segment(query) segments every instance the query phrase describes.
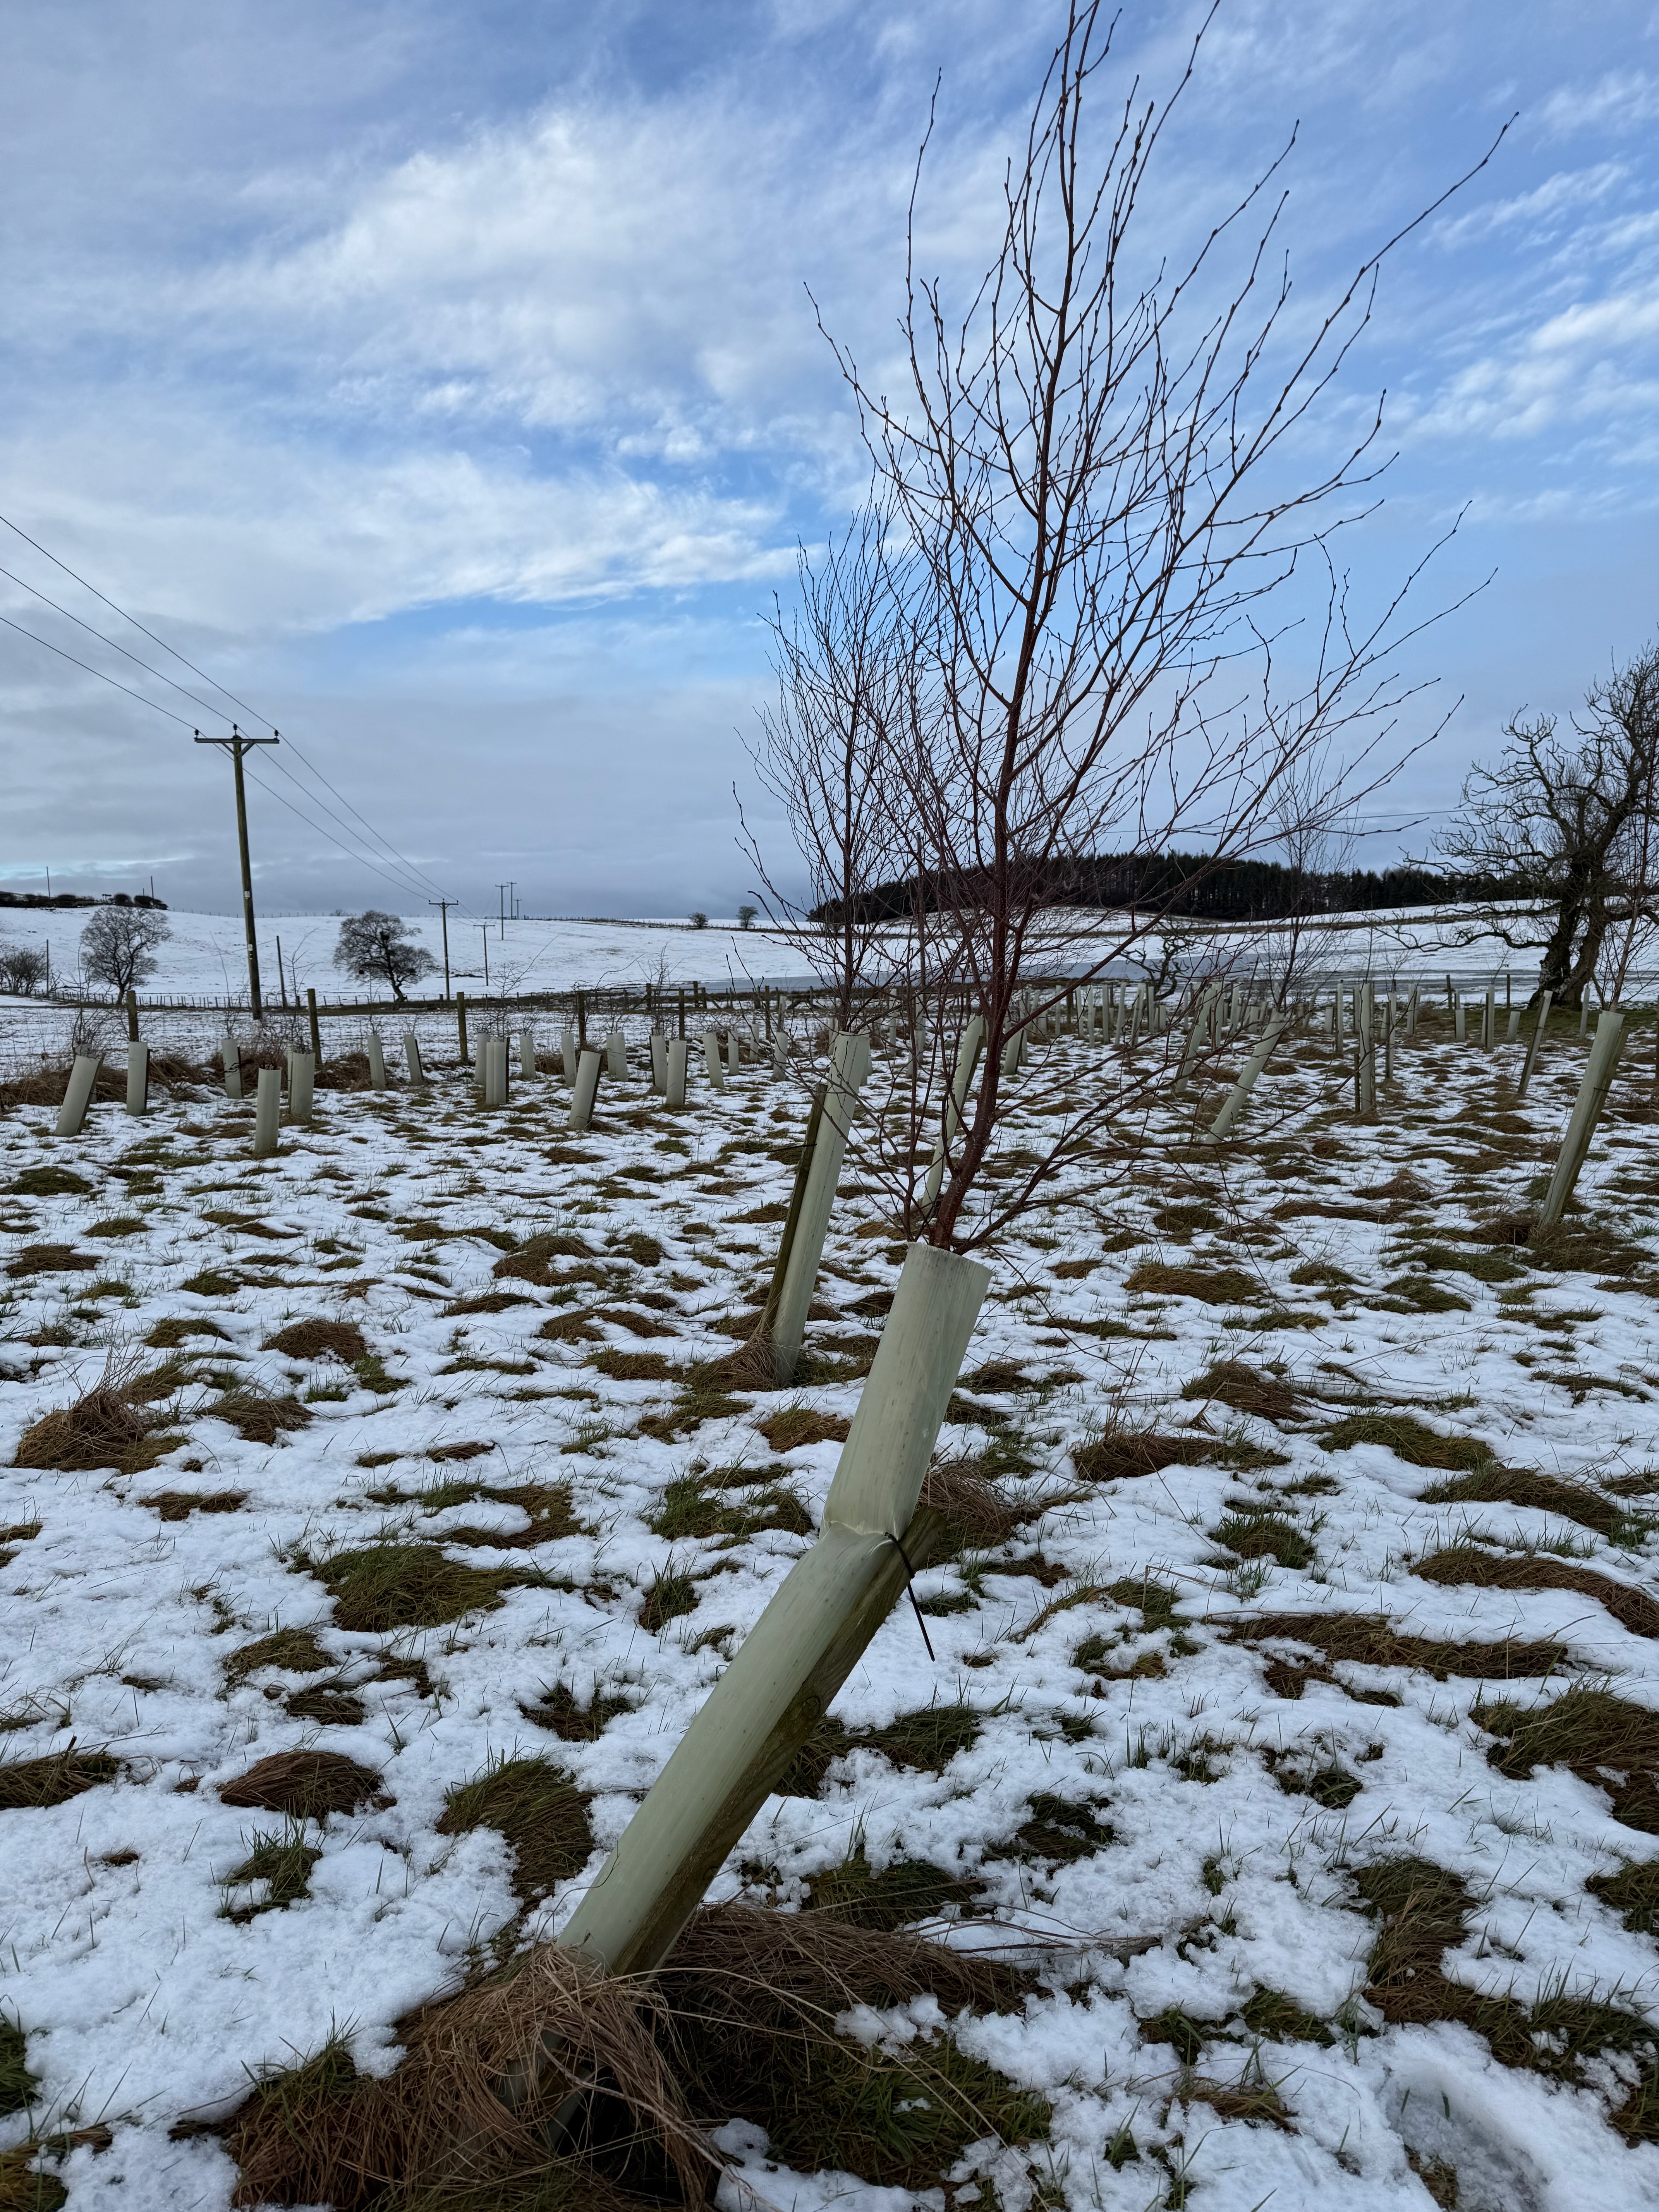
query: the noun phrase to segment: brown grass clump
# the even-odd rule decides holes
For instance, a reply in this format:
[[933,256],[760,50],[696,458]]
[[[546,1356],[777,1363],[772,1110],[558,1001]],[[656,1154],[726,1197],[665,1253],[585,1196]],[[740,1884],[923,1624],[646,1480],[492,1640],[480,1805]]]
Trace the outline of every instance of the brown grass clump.
[[1320,1437],[1320,1443],[1328,1452],[1366,1443],[1382,1445],[1409,1465],[1452,1469],[1474,1469],[1486,1467],[1495,1457],[1491,1447],[1477,1440],[1440,1433],[1405,1413],[1367,1413],[1346,1418]]
[[306,1562],[333,1597],[335,1620],[343,1630],[377,1633],[407,1626],[431,1627],[456,1620],[471,1612],[495,1610],[503,1601],[501,1592],[518,1578],[509,1571],[477,1569],[450,1559],[438,1543],[386,1542],[343,1552],[319,1562]]
[[902,1714],[883,1726],[853,1731],[831,1715],[820,1719],[775,1787],[777,1795],[816,1797],[831,1763],[858,1748],[877,1752],[900,1766],[941,1775],[953,1757],[975,1744],[983,1725],[979,1716],[965,1705],[934,1705]]
[[1047,2134],[1050,2111],[1042,2096],[1019,2090],[987,2065],[968,2058],[948,2037],[911,2046],[901,2057],[854,2044],[833,2033],[835,2019],[862,2004],[884,2008],[931,1992],[947,2013],[970,2008],[1012,2010],[1021,2003],[1031,1978],[1007,1966],[819,1911],[787,1915],[732,1904],[696,1913],[659,1976],[676,2040],[676,2056],[692,2108],[714,2123],[744,2117],[766,2128],[774,2155],[804,2172],[838,2167],[875,2186],[936,2189],[970,2142],[987,2137],[1017,2144]]
[[131,1389],[106,1373],[105,1379],[68,1407],[43,1414],[26,1430],[18,1445],[15,1464],[20,1468],[70,1472],[88,1472],[107,1468],[131,1474],[149,1468],[171,1443],[155,1436],[161,1419],[135,1402]]
[[222,1802],[234,1808],[280,1813],[298,1820],[322,1820],[335,1813],[354,1813],[365,1805],[379,1809],[394,1802],[381,1790],[381,1776],[343,1754],[317,1750],[299,1750],[270,1755],[217,1791]]
[[674,1370],[670,1361],[663,1354],[625,1351],[608,1346],[593,1355],[588,1364],[611,1379],[635,1382],[669,1381],[673,1378]]
[[318,1318],[304,1320],[288,1324],[268,1339],[264,1348],[303,1361],[332,1357],[349,1365],[367,1355],[368,1347],[361,1330],[355,1324]]
[[76,1752],[73,1740],[61,1753],[31,1759],[0,1761],[0,1811],[52,1808],[103,1784],[118,1779],[121,1763],[107,1753]]
[[81,1253],[68,1246],[58,1243],[41,1243],[25,1246],[9,1261],[5,1271],[8,1277],[16,1279],[44,1273],[94,1272],[100,1263],[97,1256]]
[[445,1811],[435,1825],[440,1834],[456,1835],[486,1826],[501,1834],[514,1853],[514,1890],[522,1905],[530,1905],[582,1869],[594,1849],[587,1814],[587,1798],[562,1769],[538,1757],[493,1759],[478,1777],[447,1792]]
[[1556,1515],[1607,1536],[1617,1535],[1624,1528],[1627,1516],[1624,1508],[1587,1486],[1530,1471],[1490,1465],[1454,1481],[1435,1484],[1422,1493],[1422,1503],[1508,1504]]
[[149,1348],[161,1350],[176,1350],[185,1346],[191,1336],[204,1336],[221,1341],[229,1341],[228,1333],[217,1323],[205,1318],[169,1317],[156,1323],[143,1340]]
[[952,1558],[965,1549],[989,1550],[1006,1543],[1023,1523],[1040,1516],[1045,1501],[1010,1499],[987,1474],[981,1460],[945,1461],[931,1468],[924,1479],[918,1506],[938,1515],[941,1525],[937,1540],[930,1547],[931,1558]]
[[310,1410],[291,1395],[274,1396],[246,1386],[225,1392],[208,1410],[233,1426],[245,1440],[264,1445],[274,1445],[280,1432],[296,1431],[308,1426],[313,1417]]
[[[661,1998],[635,1983],[608,1978],[578,1955],[539,1944],[489,1981],[425,2008],[401,2024],[410,2056],[387,2079],[358,2077],[343,2043],[258,2086],[226,2125],[225,2146],[241,2170],[234,2203],[328,2203],[337,2212],[364,2212],[379,2203],[496,2208],[507,2185],[529,2185],[536,2205],[593,2212],[635,2203],[586,2162],[550,2151],[547,2120],[568,2094],[602,2080],[690,2206],[706,2203],[712,2166],[664,2051]],[[510,2081],[521,2089],[511,2107],[500,2093]]]
[[47,1165],[27,1170],[21,1173],[8,1188],[12,1194],[40,1197],[88,1194],[94,1187],[88,1181],[73,1171],[60,1167]]
[[223,1663],[228,1680],[240,1681],[252,1673],[269,1666],[301,1674],[325,1671],[333,1663],[309,1629],[290,1628],[274,1632],[228,1654]]
[[1259,1301],[1262,1287],[1255,1279],[1238,1269],[1177,1266],[1147,1261],[1136,1268],[1127,1278],[1127,1288],[1134,1294],[1188,1297],[1212,1305],[1237,1305]]
[[246,1503],[248,1492],[239,1491],[224,1491],[210,1493],[195,1493],[166,1491],[141,1498],[140,1504],[158,1511],[163,1522],[185,1521],[192,1511],[216,1514],[237,1510]]
[[550,1263],[556,1258],[591,1260],[596,1255],[581,1237],[571,1232],[549,1232],[534,1236],[495,1262],[491,1272],[496,1279],[522,1280],[540,1287],[550,1287],[555,1279]]
[[1434,1195],[1432,1188],[1407,1170],[1401,1170],[1387,1182],[1356,1190],[1355,1195],[1361,1200],[1393,1200],[1416,1203],[1426,1200]]
[[1659,1713],[1620,1698],[1606,1690],[1574,1686],[1549,1703],[1524,1711],[1508,1702],[1476,1705],[1470,1717],[1499,1741],[1488,1753],[1489,1763],[1510,1778],[1524,1778],[1539,1765],[1559,1765],[1612,1794],[1613,1818],[1639,1832],[1659,1834]]
[[1318,1650],[1328,1661],[1382,1668],[1403,1667],[1427,1671],[1437,1679],[1501,1680],[1546,1676],[1563,1663],[1567,1655],[1565,1646],[1552,1641],[1455,1642],[1401,1633],[1380,1617],[1352,1614],[1286,1613],[1249,1616],[1228,1626],[1230,1639],[1246,1642],[1293,1641]]
[[844,1442],[850,1432],[850,1421],[842,1417],[825,1414],[802,1407],[784,1411],[756,1425],[771,1449],[781,1453],[825,1442]]
[[1220,1402],[1237,1412],[1262,1418],[1281,1425],[1295,1419],[1298,1401],[1297,1392],[1289,1385],[1242,1362],[1228,1360],[1212,1364],[1205,1373],[1182,1387],[1182,1399]]
[[1550,1557],[1489,1553],[1471,1545],[1457,1545],[1415,1563],[1411,1571],[1419,1578],[1442,1585],[1490,1587],[1510,1590],[1567,1589],[1595,1600],[1632,1633],[1649,1638],[1659,1638],[1659,1603],[1644,1591],[1586,1568]]
[[1079,1479],[1092,1482],[1113,1481],[1152,1474],[1170,1465],[1201,1464],[1212,1459],[1216,1447],[1214,1438],[1194,1435],[1176,1437],[1115,1419],[1109,1422],[1096,1439],[1074,1449],[1073,1461]]

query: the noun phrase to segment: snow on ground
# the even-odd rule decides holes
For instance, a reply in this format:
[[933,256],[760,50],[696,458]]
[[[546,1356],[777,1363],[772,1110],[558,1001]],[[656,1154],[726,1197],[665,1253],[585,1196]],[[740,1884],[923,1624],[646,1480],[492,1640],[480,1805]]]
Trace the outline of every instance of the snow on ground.
[[[849,1859],[935,1869],[946,1935],[969,1944],[1022,1930],[1063,1947],[1024,2009],[957,2026],[961,2045],[1052,2101],[1051,2133],[1000,2181],[1004,2205],[1400,2208],[1456,2202],[1462,2212],[1607,2212],[1659,2203],[1659,1983],[1652,1434],[1658,1187],[1645,1037],[1586,1175],[1587,1211],[1547,1267],[1468,1232],[1522,1204],[1557,1140],[1583,1055],[1565,1031],[1518,1112],[1512,1053],[1455,1046],[1429,1019],[1375,1128],[1355,1124],[1327,1045],[1298,1047],[1224,1159],[1170,1139],[1129,1165],[1105,1208],[1056,1194],[988,1255],[995,1275],[942,1443],[1030,1507],[1023,1527],[918,1576],[935,1662],[908,1607],[895,1610],[841,1695],[812,1794],[770,1798],[715,1887],[794,1910]],[[809,1534],[902,1255],[850,1175],[830,1237],[804,1388],[696,1395],[687,1366],[723,1353],[767,1281],[805,1094],[753,1069],[671,1116],[634,1077],[572,1140],[562,1085],[544,1077],[491,1114],[447,1071],[429,1097],[319,1093],[317,1124],[253,1164],[248,1109],[204,1094],[135,1123],[100,1106],[82,1140],[54,1141],[49,1109],[16,1109],[0,1127],[0,2015],[22,2031],[37,2102],[0,2120],[0,2148],[101,2124],[56,2165],[73,2211],[228,2206],[236,2172],[213,2136],[172,2138],[180,2118],[228,2114],[257,2075],[345,2033],[361,2068],[391,2068],[398,2016],[456,1981],[484,1946],[555,1930]],[[556,1760],[587,1796],[592,1850],[526,1908],[497,1832],[439,1832],[448,1796],[506,1754]],[[24,1431],[98,1381],[106,1361],[159,1374],[160,1456],[133,1474],[13,1468]],[[223,1800],[258,1760],[314,1746],[378,1776],[374,1795],[303,1830],[302,1893],[284,1904],[241,1869],[283,1822]],[[742,2125],[721,2138],[771,2206],[942,2207],[947,2195],[789,2174]],[[364,1595],[362,1553],[404,1544],[454,1594],[433,1627]],[[269,1340],[316,1318],[360,1330],[362,1357],[294,1357]],[[53,1804],[18,1803],[20,1763],[60,1756],[85,1786]],[[1530,1716],[1573,1695],[1627,1747],[1557,1729]],[[1101,1080],[1097,1048],[1060,1040],[1078,1085]],[[1040,1142],[1045,1123],[1014,1114],[1005,1147]]]

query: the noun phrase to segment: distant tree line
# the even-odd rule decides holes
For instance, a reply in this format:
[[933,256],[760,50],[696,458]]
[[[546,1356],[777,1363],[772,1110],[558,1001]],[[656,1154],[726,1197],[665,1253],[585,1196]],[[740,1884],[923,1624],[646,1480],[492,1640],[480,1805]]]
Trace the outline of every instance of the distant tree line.
[[22,893],[0,890],[0,908],[88,908],[109,905],[166,910],[166,901],[145,893],[130,894],[124,892],[98,896],[63,893],[46,894],[31,892]]
[[[1503,886],[1493,880],[1409,865],[1386,869],[1315,872],[1265,860],[1170,852],[1165,854],[1101,854],[1033,864],[1024,894],[1032,905],[1114,909],[1149,909],[1176,917],[1237,922],[1464,902],[1502,896]],[[854,898],[851,920],[860,926],[903,919],[917,912],[953,911],[975,903],[972,872],[934,872],[878,884]],[[828,900],[811,909],[812,919],[826,927],[839,927],[848,918],[842,901]]]

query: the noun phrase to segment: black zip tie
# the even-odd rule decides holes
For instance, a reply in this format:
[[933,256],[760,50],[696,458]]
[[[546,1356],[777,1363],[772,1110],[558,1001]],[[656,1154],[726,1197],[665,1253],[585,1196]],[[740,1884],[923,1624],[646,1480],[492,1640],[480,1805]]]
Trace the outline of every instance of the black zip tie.
[[926,1625],[925,1618],[922,1614],[914,1590],[914,1571],[902,1542],[896,1534],[889,1537],[899,1552],[906,1576],[906,1589],[911,1602],[930,1662],[937,1666],[937,1660]]

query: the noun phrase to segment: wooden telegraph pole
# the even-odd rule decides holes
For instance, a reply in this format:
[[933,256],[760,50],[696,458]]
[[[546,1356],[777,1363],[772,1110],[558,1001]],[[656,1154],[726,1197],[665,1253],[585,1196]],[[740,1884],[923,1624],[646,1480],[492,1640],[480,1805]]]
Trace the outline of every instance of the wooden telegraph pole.
[[446,898],[428,901],[428,904],[436,904],[440,907],[442,937],[444,974],[444,998],[447,1002],[452,996],[447,921],[448,906],[458,902]]
[[230,738],[204,737],[198,730],[193,741],[218,747],[228,752],[233,761],[251,1006],[253,1019],[260,1021],[263,1015],[252,883],[243,764],[244,751],[256,745],[278,744],[280,736],[274,731],[269,738],[246,737],[234,723]]

